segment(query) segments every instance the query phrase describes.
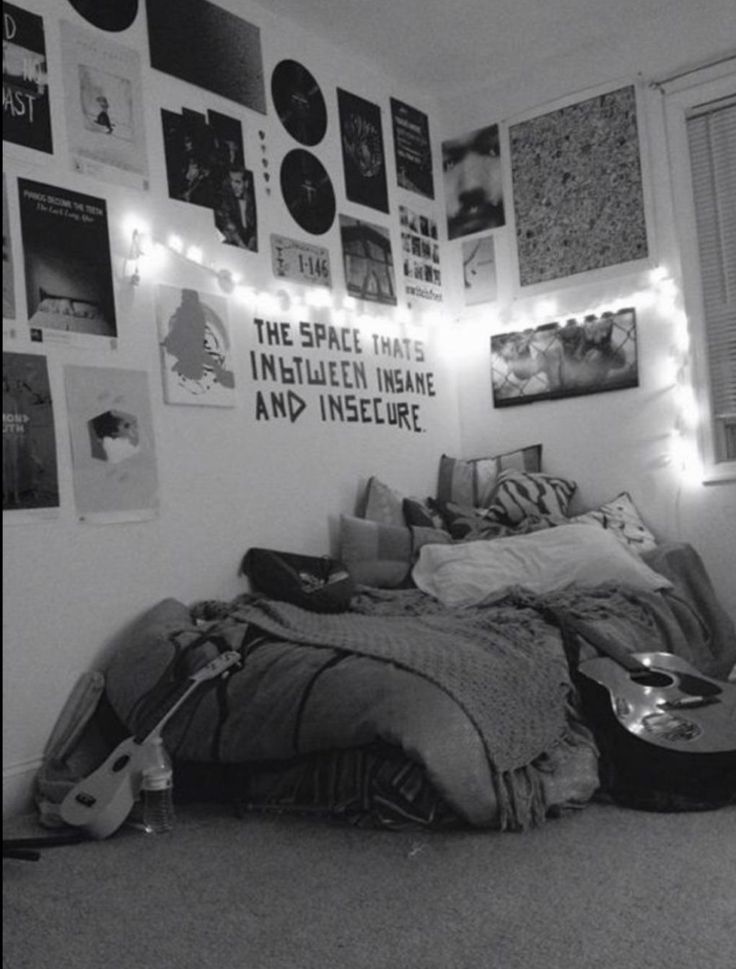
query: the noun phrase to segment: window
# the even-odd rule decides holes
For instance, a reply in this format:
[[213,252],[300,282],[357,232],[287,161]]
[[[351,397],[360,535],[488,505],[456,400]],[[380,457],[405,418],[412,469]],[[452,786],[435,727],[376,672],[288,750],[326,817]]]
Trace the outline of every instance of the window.
[[673,185],[675,214],[681,256],[685,306],[690,324],[692,369],[700,410],[699,441],[707,481],[736,480],[736,58],[715,68],[693,71],[662,84]]

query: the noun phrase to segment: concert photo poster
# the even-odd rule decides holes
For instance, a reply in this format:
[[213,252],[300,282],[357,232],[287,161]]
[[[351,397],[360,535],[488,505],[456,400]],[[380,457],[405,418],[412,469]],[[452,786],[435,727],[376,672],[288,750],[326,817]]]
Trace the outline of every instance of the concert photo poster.
[[346,196],[351,201],[388,213],[389,209],[385,159],[380,107],[358,96],[337,88],[341,140]]
[[92,345],[98,345],[99,338],[109,338],[115,346],[117,330],[106,204],[105,200],[54,186],[19,178],[18,185],[28,319],[31,341],[87,342],[86,337],[92,338]]
[[147,371],[69,365],[63,368],[71,448],[72,475],[76,510],[80,521],[109,523],[150,519],[156,515],[158,506],[158,477],[151,404]]
[[2,274],[3,280],[2,284],[3,292],[3,319],[15,320],[16,316],[15,296],[13,244],[10,231],[9,219],[6,176],[3,171],[2,182],[2,222],[3,244],[3,270]]
[[148,190],[148,164],[146,152],[140,59],[136,52],[62,21],[60,29],[67,127],[72,169],[77,172],[143,190]]
[[428,118],[424,113],[392,97],[390,101],[391,106],[395,160],[398,186],[434,200],[434,189],[431,148]]
[[260,33],[260,28],[206,0],[179,0],[174,4],[169,0],[146,0],[151,67],[238,103],[262,114],[266,114],[266,104]]
[[[59,510],[59,494],[57,453],[53,405],[45,356],[5,351],[3,355],[3,512],[13,512],[12,519],[47,517],[50,510]],[[26,514],[17,517],[18,511]]]
[[43,18],[6,2],[2,4],[3,34],[3,140],[48,153],[53,153],[49,95],[49,83]]

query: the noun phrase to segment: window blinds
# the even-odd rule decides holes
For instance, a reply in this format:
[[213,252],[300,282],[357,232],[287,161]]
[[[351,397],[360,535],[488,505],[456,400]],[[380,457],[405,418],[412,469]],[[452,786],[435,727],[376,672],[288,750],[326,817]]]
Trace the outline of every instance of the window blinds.
[[700,106],[688,116],[687,128],[692,174],[704,308],[704,316],[717,461],[736,460],[736,96]]

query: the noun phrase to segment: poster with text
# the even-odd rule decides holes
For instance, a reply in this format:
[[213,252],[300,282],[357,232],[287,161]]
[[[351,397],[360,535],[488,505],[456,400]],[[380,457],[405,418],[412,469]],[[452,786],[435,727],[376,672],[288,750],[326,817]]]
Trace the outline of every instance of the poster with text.
[[370,301],[391,305],[397,305],[396,288],[392,252],[389,231],[385,227],[368,223],[346,216],[340,215],[340,226],[346,287],[349,295],[357,299]]
[[462,242],[463,277],[464,287],[464,301],[466,305],[472,305],[494,301],[497,297],[497,273],[495,249],[495,240],[493,235],[486,235]]
[[3,512],[12,512],[14,520],[55,515],[59,505],[59,495],[56,440],[52,399],[45,356],[23,353],[3,352]]
[[432,157],[428,119],[425,114],[396,99],[390,98],[391,105],[396,173],[399,187],[424,196],[434,200],[434,189],[432,165]]
[[8,2],[3,4],[3,139],[13,143],[48,153],[53,152],[49,98],[49,84],[43,19]]
[[360,97],[338,88],[338,103],[346,195],[349,200],[388,213],[389,209],[385,159],[380,107]]
[[174,6],[170,0],[146,0],[151,67],[161,71],[262,113],[266,113],[265,89],[260,34],[259,28],[230,12],[206,0],[178,0]]
[[15,320],[16,316],[15,297],[14,268],[13,245],[10,231],[8,209],[7,187],[5,173],[3,173],[2,182],[2,215],[3,249],[3,319]]
[[236,403],[235,380],[232,362],[232,351],[225,298],[189,289],[160,285],[157,292],[157,321],[160,340],[164,397],[168,404],[190,404],[231,407]]
[[406,294],[410,305],[413,297],[436,302],[442,301],[440,257],[437,220],[431,216],[404,205],[399,206],[402,244],[402,260]]
[[60,27],[67,127],[72,169],[81,173],[140,189],[148,189],[148,166],[146,152],[139,55],[134,51],[62,21]]
[[31,340],[39,342],[46,340],[99,344],[99,338],[117,339],[117,332],[106,206],[105,200],[50,185],[18,179],[21,228],[24,256],[26,293]]
[[158,480],[152,417],[147,373],[142,371],[67,365],[64,369],[65,388],[72,457],[72,472],[76,509],[80,520],[103,523],[142,520],[154,517],[158,507]]

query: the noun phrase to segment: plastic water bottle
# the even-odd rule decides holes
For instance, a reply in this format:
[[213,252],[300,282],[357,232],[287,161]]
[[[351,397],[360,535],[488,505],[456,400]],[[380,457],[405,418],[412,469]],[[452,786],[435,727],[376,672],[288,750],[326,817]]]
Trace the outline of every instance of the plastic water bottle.
[[160,737],[154,740],[156,746],[149,766],[143,770],[141,782],[141,821],[143,829],[148,833],[155,834],[165,833],[172,830],[174,821],[173,792],[173,772],[171,762]]

